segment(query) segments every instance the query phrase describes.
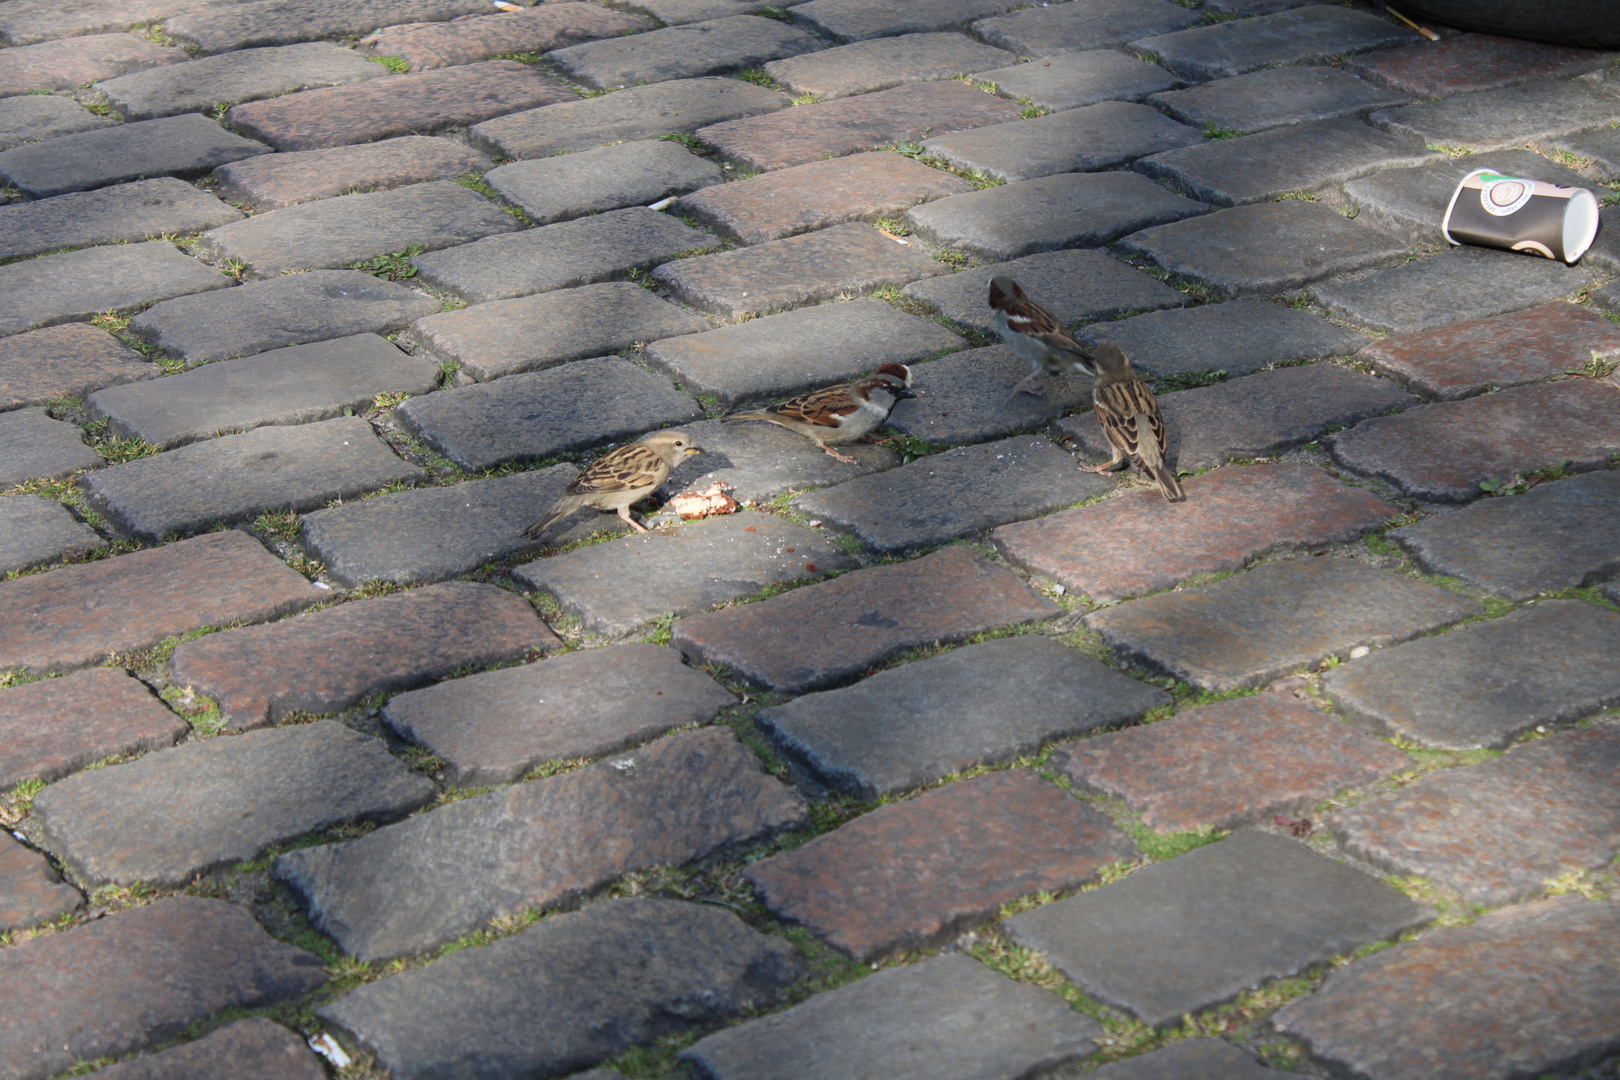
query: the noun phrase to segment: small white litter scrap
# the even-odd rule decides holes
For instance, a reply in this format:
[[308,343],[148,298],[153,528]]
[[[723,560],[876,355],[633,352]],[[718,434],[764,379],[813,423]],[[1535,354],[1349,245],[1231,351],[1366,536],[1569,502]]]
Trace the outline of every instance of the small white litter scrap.
[[336,1069],[343,1069],[351,1064],[352,1060],[330,1034],[323,1033],[309,1039],[308,1043],[312,1050],[328,1060]]
[[1352,660],[1361,658],[1366,656],[1371,652],[1370,647],[1366,646],[1356,646],[1350,650],[1349,656]]
[[694,520],[717,515],[737,513],[741,505],[729,494],[735,490],[733,486],[716,480],[706,489],[699,491],[690,489],[671,498],[667,504],[667,508],[679,514],[683,519]]

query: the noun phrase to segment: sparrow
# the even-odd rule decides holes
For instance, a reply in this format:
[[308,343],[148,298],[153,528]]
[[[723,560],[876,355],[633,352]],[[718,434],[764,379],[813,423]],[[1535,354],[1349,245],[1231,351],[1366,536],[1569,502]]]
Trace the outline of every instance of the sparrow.
[[792,398],[761,411],[731,414],[724,421],[761,420],[777,424],[810,438],[829,455],[844,463],[857,464],[859,460],[833,449],[833,445],[851,443],[867,436],[886,421],[894,405],[901,399],[917,397],[910,389],[911,373],[907,365],[890,363],[880,366],[875,375],[855,383],[825,388]]
[[1031,365],[1033,370],[1009,395],[1004,406],[1026,389],[1035,394],[1055,375],[1070,374],[1087,369],[1090,353],[1049,310],[1032,300],[1014,280],[1006,276],[996,276],[990,282],[988,302],[994,313],[994,321],[1000,337],[1021,358]]
[[1083,369],[1094,378],[1093,399],[1096,415],[1113,449],[1113,459],[1101,465],[1080,464],[1081,471],[1092,472],[1118,471],[1127,458],[1152,476],[1164,498],[1169,502],[1182,501],[1184,493],[1172,470],[1165,464],[1166,438],[1163,420],[1154,392],[1135,374],[1128,356],[1116,345],[1109,342],[1100,345],[1088,357]]
[[693,445],[689,436],[677,431],[658,431],[606,454],[577,475],[548,513],[523,531],[526,537],[537,541],[557,521],[585,505],[615,513],[639,533],[649,531],[631,517],[630,507],[664,483],[677,463],[689,455],[703,452],[701,447]]

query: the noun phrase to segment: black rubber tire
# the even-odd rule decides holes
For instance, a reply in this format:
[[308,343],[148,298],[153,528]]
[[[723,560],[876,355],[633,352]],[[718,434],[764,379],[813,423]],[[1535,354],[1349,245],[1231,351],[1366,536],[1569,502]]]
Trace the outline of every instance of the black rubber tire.
[[1570,46],[1601,48],[1620,46],[1620,0],[1449,0],[1403,0],[1396,9],[1415,20],[1426,18],[1445,25],[1480,32]]

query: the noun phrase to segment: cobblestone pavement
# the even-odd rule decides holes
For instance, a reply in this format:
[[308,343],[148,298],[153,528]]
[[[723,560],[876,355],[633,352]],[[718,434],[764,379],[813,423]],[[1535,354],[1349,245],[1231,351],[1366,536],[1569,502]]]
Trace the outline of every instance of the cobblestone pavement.
[[[515,0],[0,0],[0,968],[0,1080],[48,1078],[930,1080],[1329,1077],[1443,1080],[1620,1075],[1620,56],[1448,31],[1429,43],[1373,5],[1277,0]],[[1004,401],[1026,369],[992,334],[986,282],[1010,273],[1089,343],[1118,342],[1158,391],[1187,501],[1169,505],[1140,477],[1080,473],[1108,453],[1083,375]],[[1444,243],[1437,226],[1458,178],[1478,166],[1596,191],[1606,226],[1579,265]],[[586,509],[533,543],[522,534],[587,462],[645,432],[677,426],[702,447],[645,506],[652,533]],[[912,364],[915,394],[846,465],[785,428],[718,420],[888,364]],[[659,505],[722,480],[740,512],[685,522]]]

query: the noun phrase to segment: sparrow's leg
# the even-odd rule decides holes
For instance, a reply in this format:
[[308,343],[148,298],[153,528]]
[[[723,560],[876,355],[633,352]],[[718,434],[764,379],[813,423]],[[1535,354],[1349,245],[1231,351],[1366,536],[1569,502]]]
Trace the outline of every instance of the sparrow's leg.
[[1081,471],[1091,473],[1115,472],[1129,465],[1123,453],[1117,450],[1112,459],[1108,462],[1098,465],[1092,465],[1082,462],[1077,466]]
[[858,459],[841,453],[829,445],[822,443],[821,446],[826,453],[838,460],[847,464],[856,465],[860,464]]
[[629,506],[619,508],[617,512],[620,517],[636,531],[642,533],[650,531],[635,520],[630,511]]
[[1037,369],[1017,385],[1012,391],[1004,403],[1004,408],[1012,402],[1019,394],[1027,391],[1034,396],[1043,397],[1042,389],[1051,381],[1052,375],[1044,369]]

